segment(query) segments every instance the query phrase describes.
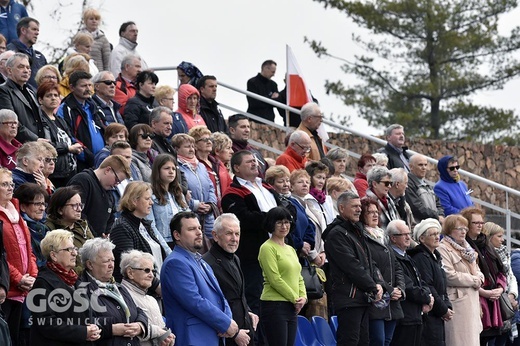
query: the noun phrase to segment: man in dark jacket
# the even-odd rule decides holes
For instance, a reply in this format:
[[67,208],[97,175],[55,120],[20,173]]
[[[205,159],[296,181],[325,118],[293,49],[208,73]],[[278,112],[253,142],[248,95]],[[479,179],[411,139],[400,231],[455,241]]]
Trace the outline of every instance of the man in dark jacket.
[[411,157],[409,162],[410,168],[410,173],[408,173],[408,184],[405,196],[406,200],[411,208],[415,221],[418,222],[428,218],[433,218],[439,220],[442,225],[444,218],[444,212],[439,199],[435,194],[432,187],[424,180],[428,171],[428,162],[426,156],[420,154],[416,154]]
[[37,88],[35,77],[40,68],[47,64],[47,60],[43,54],[32,48],[37,41],[39,33],[39,23],[36,19],[29,17],[25,17],[19,21],[16,27],[18,38],[14,40],[9,44],[8,44],[6,49],[26,54],[29,58],[31,71],[28,83],[30,85],[35,89]]
[[111,72],[107,71],[101,71],[92,78],[95,93],[92,97],[93,100],[104,113],[107,124],[116,122],[117,123],[124,124],[120,111],[121,105],[114,100],[116,85],[115,79]]
[[75,139],[83,144],[84,149],[84,153],[77,156],[78,160],[78,171],[94,166],[94,157],[105,146],[104,137],[104,130],[107,125],[104,114],[97,105],[91,98],[91,94],[92,84],[90,80],[92,76],[87,72],[81,71],[76,71],[71,74],[69,80],[71,93],[63,99],[61,104],[58,109],[57,115],[65,120],[69,126]]
[[394,220],[389,223],[386,230],[391,246],[395,253],[397,261],[400,263],[404,273],[406,286],[406,300],[402,301],[401,304],[404,314],[404,318],[398,321],[392,340],[391,345],[404,345],[417,346],[421,345],[422,327],[422,314],[427,313],[433,308],[434,299],[429,288],[422,280],[418,270],[414,262],[405,251],[410,247],[411,239],[411,231],[403,220]]
[[232,156],[230,163],[235,176],[230,186],[226,191],[221,204],[224,212],[235,214],[239,219],[242,230],[241,245],[237,252],[238,257],[240,258],[245,280],[245,292],[248,304],[254,313],[258,314],[260,301],[263,285],[263,279],[262,270],[258,261],[259,248],[269,237],[263,226],[267,212],[280,203],[277,194],[271,186],[263,182],[258,176],[258,163],[252,152],[243,150],[236,153]]
[[368,310],[371,302],[381,300],[383,294],[382,279],[378,269],[374,265],[363,231],[363,226],[359,221],[361,210],[361,201],[355,193],[348,191],[340,195],[338,199],[338,207],[339,215],[327,228],[321,237],[325,242],[325,251],[330,267],[330,274],[332,281],[332,301],[334,310],[338,318],[337,345],[369,345],[369,317]]
[[[272,60],[265,60],[261,66],[261,72],[254,77],[248,80],[247,85],[247,91],[257,94],[261,96],[275,100],[279,97],[279,94],[277,84],[271,78],[275,75],[277,66],[276,62]],[[248,103],[248,107],[247,112],[253,114],[270,121],[274,121],[275,116],[273,106],[249,96],[247,97]]]
[[68,182],[67,186],[78,186],[81,191],[81,198],[84,205],[82,213],[90,224],[90,228],[93,234],[98,237],[108,234],[113,225],[114,219],[115,208],[113,196],[110,192],[114,187],[121,183],[124,179],[128,179],[131,175],[130,166],[129,162],[123,157],[119,155],[111,155],[106,158],[96,170],[91,169],[87,169],[76,175]]
[[201,96],[200,101],[200,113],[205,122],[207,127],[212,133],[218,131],[227,133],[228,131],[225,121],[216,101],[217,85],[216,77],[208,75],[201,78],[198,82],[198,88]]
[[43,122],[39,112],[38,105],[35,94],[28,84],[31,69],[28,56],[23,53],[16,53],[7,60],[6,65],[8,75],[8,79],[4,84],[0,86],[0,108],[13,110],[17,114],[18,120],[18,133],[16,138],[19,142],[23,143],[45,137]]
[[409,154],[405,151],[409,148],[405,146],[405,136],[404,127],[399,124],[391,124],[385,131],[386,138],[387,142],[386,146],[378,150],[378,152],[386,154],[388,158],[388,163],[387,165],[388,169],[399,168],[404,168],[408,172],[410,171],[409,162]]
[[231,309],[233,318],[238,325],[240,332],[234,339],[230,338],[226,339],[226,345],[245,345],[252,344],[252,342],[258,321],[258,316],[251,312],[246,300],[245,294],[244,277],[240,265],[240,260],[235,254],[240,242],[240,222],[234,214],[226,213],[221,215],[215,220],[212,232],[213,238],[215,242],[208,252],[202,258],[211,266],[218,281],[221,289]]

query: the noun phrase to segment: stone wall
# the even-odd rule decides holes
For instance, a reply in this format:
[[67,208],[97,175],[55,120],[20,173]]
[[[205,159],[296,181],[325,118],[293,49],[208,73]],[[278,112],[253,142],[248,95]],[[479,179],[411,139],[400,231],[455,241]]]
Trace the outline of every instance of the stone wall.
[[[440,140],[415,139],[407,141],[408,146],[412,149],[425,155],[438,159],[446,155],[456,156],[462,169],[504,185],[516,190],[520,190],[520,147],[476,144],[468,142],[447,142]],[[381,146],[362,138],[348,134],[331,133],[329,142],[357,153],[364,153],[376,151]],[[506,208],[506,193],[485,184],[464,177],[463,180],[467,183],[469,188],[474,190],[472,196],[501,207]],[[283,151],[285,147],[284,141],[286,133],[278,129],[273,129],[265,125],[252,123],[252,139]],[[509,209],[514,212],[520,212],[520,197],[509,195]],[[438,172],[435,165],[431,165],[427,178],[434,182],[438,180]],[[353,176],[357,169],[357,159],[351,158],[348,164],[347,172]],[[274,153],[264,152],[264,156],[275,158]]]

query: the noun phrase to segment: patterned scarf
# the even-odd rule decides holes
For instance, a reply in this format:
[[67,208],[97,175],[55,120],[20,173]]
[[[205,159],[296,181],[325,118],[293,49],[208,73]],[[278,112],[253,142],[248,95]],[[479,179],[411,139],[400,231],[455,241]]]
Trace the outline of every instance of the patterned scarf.
[[323,204],[325,202],[326,198],[326,196],[325,191],[316,189],[315,187],[311,187],[309,193],[317,200],[319,204]]
[[180,162],[188,164],[190,168],[192,171],[196,171],[199,163],[199,161],[195,156],[192,158],[191,159],[187,157],[177,154],[177,156]]
[[47,261],[47,267],[56,274],[69,286],[74,286],[78,278],[78,276],[76,272],[72,269],[68,270],[68,271],[62,266],[58,263],[50,261]]
[[455,241],[451,236],[446,236],[442,239],[444,239],[456,250],[460,252],[462,258],[466,259],[469,263],[473,263],[476,259],[477,258],[477,254],[475,251],[469,244],[465,239],[464,242],[464,246],[462,246],[456,242]]
[[98,289],[94,293],[99,296],[102,295],[110,297],[118,302],[124,311],[126,318],[126,323],[130,323],[131,314],[127,304],[124,299],[116,284],[114,283],[104,283],[96,279],[95,279],[97,286],[98,284]]

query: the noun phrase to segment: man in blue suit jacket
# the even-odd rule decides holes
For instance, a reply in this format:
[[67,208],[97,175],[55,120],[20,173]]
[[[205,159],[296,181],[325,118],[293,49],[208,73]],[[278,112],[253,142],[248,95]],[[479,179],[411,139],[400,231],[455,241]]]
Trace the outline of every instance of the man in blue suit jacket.
[[210,266],[203,260],[197,251],[202,249],[203,241],[201,226],[195,213],[191,212],[181,212],[174,217],[169,226],[176,243],[174,249],[165,261],[161,270],[161,277],[162,291],[166,314],[166,323],[176,336],[176,345],[224,345],[224,337],[237,337],[239,330],[237,324],[232,318],[231,310],[222,292]]

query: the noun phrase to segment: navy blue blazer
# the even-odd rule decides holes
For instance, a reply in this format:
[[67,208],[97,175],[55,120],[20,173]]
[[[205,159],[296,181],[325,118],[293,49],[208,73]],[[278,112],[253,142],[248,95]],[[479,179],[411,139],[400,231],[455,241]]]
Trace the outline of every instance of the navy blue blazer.
[[202,260],[203,269],[186,249],[176,245],[171,253],[165,260],[161,270],[161,281],[166,317],[166,324],[176,336],[176,344],[183,345],[219,345],[219,333],[225,333],[231,324],[232,314],[229,306],[220,288],[217,280],[209,264]]

